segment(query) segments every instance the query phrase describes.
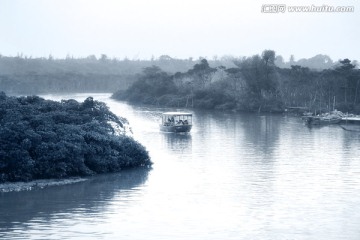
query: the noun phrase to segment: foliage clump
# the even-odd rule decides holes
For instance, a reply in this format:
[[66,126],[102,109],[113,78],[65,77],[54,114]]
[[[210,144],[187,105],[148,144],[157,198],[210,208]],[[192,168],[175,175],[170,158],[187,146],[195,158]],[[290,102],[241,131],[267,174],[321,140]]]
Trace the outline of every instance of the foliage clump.
[[[0,91],[0,182],[13,181],[28,181],[36,179],[55,178],[61,178],[92,175],[98,173],[116,172],[124,168],[139,166],[147,166],[151,165],[148,153],[142,145],[130,137],[118,131],[120,129],[124,130],[123,121],[109,110],[105,103],[95,101],[90,97],[81,103],[74,100],[64,100],[57,102],[43,99],[37,96],[19,97],[9,97]],[[113,128],[118,125],[118,129]]]

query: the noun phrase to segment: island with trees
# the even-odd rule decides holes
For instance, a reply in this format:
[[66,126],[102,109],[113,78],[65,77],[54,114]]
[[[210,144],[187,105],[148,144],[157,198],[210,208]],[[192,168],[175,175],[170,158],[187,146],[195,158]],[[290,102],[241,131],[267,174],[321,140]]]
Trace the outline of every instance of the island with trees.
[[7,96],[4,92],[0,92],[0,183],[20,181],[29,181],[37,179],[64,178],[79,176],[88,176],[100,173],[116,172],[123,169],[142,166],[147,168],[152,164],[148,153],[142,145],[126,134],[126,120],[113,114],[104,103],[94,100],[91,96],[81,103],[74,100],[63,100],[59,102],[44,99],[37,96],[17,97]]

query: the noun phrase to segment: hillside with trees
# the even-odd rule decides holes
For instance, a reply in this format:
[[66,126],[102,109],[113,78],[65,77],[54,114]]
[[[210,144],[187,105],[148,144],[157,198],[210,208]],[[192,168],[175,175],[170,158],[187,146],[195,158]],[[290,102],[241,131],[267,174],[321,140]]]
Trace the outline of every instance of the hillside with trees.
[[[312,69],[298,65],[292,65],[288,68],[281,68],[276,65],[278,58],[273,50],[264,50],[262,54],[232,60],[235,66],[230,68],[225,66],[211,67],[207,59],[202,59],[187,71],[170,74],[164,71],[159,66],[146,67],[141,74],[137,76],[137,80],[126,90],[120,90],[113,94],[113,98],[137,104],[147,104],[171,107],[189,107],[211,109],[218,109],[238,111],[251,111],[282,112],[288,107],[302,107],[314,111],[329,111],[336,109],[341,111],[359,113],[360,109],[359,91],[360,77],[360,71],[356,66],[356,61],[344,59],[335,64],[331,63],[330,68],[320,69]],[[308,60],[320,63],[322,58],[324,64],[330,64],[328,58],[323,56]]]
[[126,120],[118,117],[110,111],[104,103],[95,101],[90,97],[81,103],[74,100],[65,100],[58,102],[43,99],[37,96],[19,97],[9,97],[0,91],[0,182],[15,181],[28,181],[36,179],[63,178],[78,176],[87,176],[100,173],[116,172],[122,169],[140,166],[150,166],[151,162],[146,149],[139,143],[125,134],[124,125]]

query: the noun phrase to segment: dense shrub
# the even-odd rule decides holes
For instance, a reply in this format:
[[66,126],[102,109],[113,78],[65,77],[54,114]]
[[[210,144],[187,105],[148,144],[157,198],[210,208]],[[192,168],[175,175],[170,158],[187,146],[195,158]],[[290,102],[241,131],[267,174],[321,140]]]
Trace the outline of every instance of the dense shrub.
[[26,181],[43,178],[64,178],[74,176],[84,176],[93,174],[119,171],[124,168],[147,165],[151,164],[148,153],[142,145],[118,130],[123,130],[123,121],[111,112],[103,102],[94,101],[90,96],[82,103],[72,100],[57,102],[43,99],[37,96],[21,97],[7,97],[4,93],[0,93],[0,182],[11,181]]

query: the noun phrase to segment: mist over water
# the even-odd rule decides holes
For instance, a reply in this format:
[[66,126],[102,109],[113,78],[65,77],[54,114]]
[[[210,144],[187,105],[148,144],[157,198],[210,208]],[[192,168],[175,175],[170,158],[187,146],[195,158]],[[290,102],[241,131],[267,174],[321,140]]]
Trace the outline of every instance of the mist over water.
[[0,193],[0,239],[6,239],[285,239],[359,239],[360,205],[360,133],[345,131],[336,125],[317,128],[307,128],[299,118],[281,115],[240,114],[212,111],[193,110],[194,128],[189,134],[161,133],[157,125],[160,113],[169,109],[133,106],[110,99],[110,94],[44,95],[46,99],[58,100],[65,98],[73,98],[81,101],[91,95],[94,99],[106,102],[113,112],[128,119],[132,128],[134,138],[146,146],[154,163],[152,169],[135,169],[119,173],[92,177],[88,181],[67,185],[22,192]]

